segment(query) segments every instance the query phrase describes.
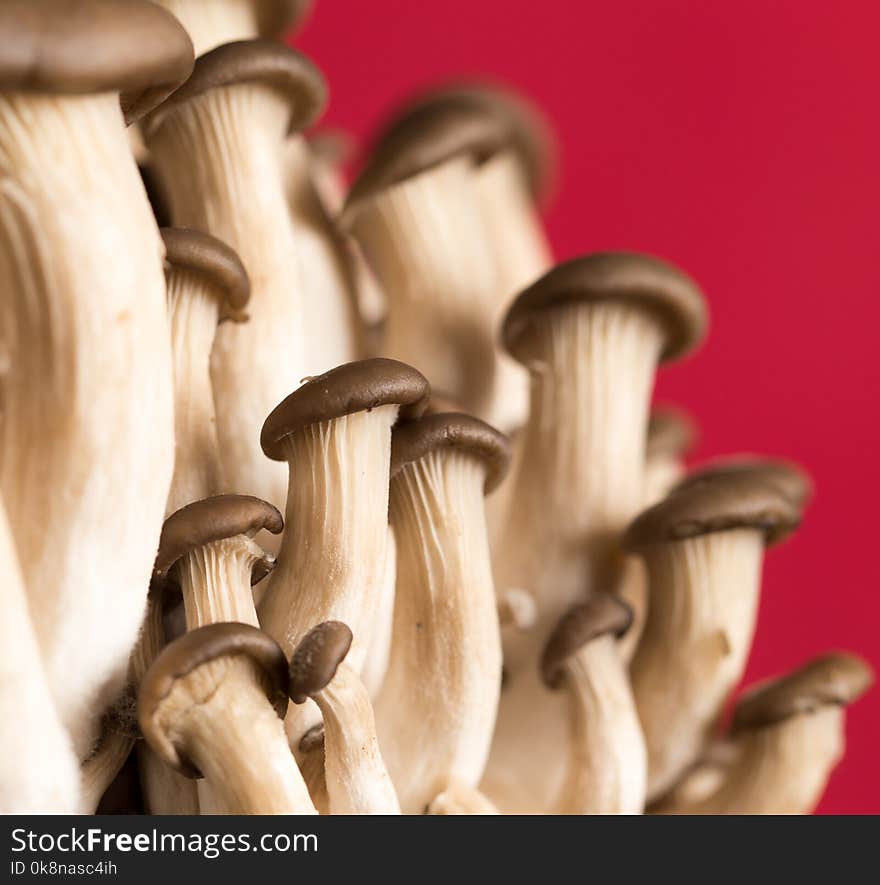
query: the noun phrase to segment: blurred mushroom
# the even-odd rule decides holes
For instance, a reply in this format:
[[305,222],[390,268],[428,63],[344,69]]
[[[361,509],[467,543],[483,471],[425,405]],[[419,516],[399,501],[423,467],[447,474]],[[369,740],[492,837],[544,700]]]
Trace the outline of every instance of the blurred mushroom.
[[290,662],[289,694],[294,703],[299,704],[310,698],[316,702],[321,711],[323,722],[323,746],[325,779],[330,814],[400,814],[400,806],[378,746],[373,711],[367,690],[358,674],[343,662],[352,642],[352,631],[340,621],[327,621],[313,628],[299,644]]
[[426,808],[426,814],[438,816],[463,815],[496,815],[500,812],[479,790],[465,786],[459,782],[455,781],[435,797]]
[[734,759],[724,767],[718,788],[697,801],[685,802],[679,792],[676,801],[666,801],[656,810],[660,813],[717,814],[804,814],[812,811],[821,797],[830,773],[842,757],[844,749],[844,707],[858,699],[874,683],[871,668],[859,658],[845,654],[831,654],[814,660],[788,675],[764,683],[747,693],[737,704],[730,735]]
[[[329,620],[340,620],[349,625],[355,637],[347,664],[360,674],[370,645],[370,629],[376,617],[385,573],[391,429],[400,415],[419,415],[429,391],[425,378],[413,368],[392,360],[374,359],[342,365],[303,384],[275,408],[264,423],[260,441],[267,456],[289,464],[289,492],[285,520],[290,529],[284,536],[276,567],[257,607],[261,625],[290,655],[312,627]],[[305,731],[318,721],[317,708],[310,704],[290,711],[288,727],[294,746]]]
[[677,490],[684,490],[713,477],[720,476],[724,477],[749,476],[773,486],[795,506],[803,510],[812,498],[814,490],[812,479],[801,466],[788,460],[751,455],[736,455],[712,460],[699,466],[680,481],[677,486]]
[[456,784],[476,789],[489,751],[500,687],[501,651],[482,496],[502,479],[509,455],[507,438],[477,419],[457,414],[438,414],[400,425],[393,432],[390,505],[390,516],[397,543],[397,578],[391,653],[388,668],[375,708],[380,744],[404,813],[422,812],[439,794]]
[[587,602],[577,606],[563,617],[547,642],[541,660],[542,679],[550,690],[565,688],[569,696],[570,738],[567,745],[571,754],[563,787],[553,811],[563,814],[640,814],[644,809],[646,781],[646,751],[625,664],[619,652],[617,640],[630,626],[633,614],[624,603],[608,593],[597,593]]
[[175,438],[176,442],[175,467],[166,512],[170,514],[187,504],[222,492],[225,486],[221,466],[210,372],[210,359],[218,324],[224,319],[241,320],[250,295],[249,279],[236,254],[224,244],[212,236],[188,229],[166,228],[161,231],[166,250],[166,275],[174,383]]
[[271,41],[255,40],[225,44],[199,57],[189,80],[147,120],[143,133],[169,201],[172,223],[212,233],[236,251],[252,282],[247,324],[224,324],[217,332],[211,366],[220,448],[228,488],[245,490],[281,508],[287,485],[283,468],[266,461],[259,447],[259,429],[267,413],[303,378],[327,368],[323,352],[333,344],[309,332],[306,320],[315,308],[301,278],[295,229],[285,195],[282,149],[286,137],[309,126],[322,110],[327,89],[320,73],[305,56]]
[[217,802],[230,814],[316,814],[287,742],[282,721],[287,707],[287,662],[281,649],[269,636],[254,627],[234,622],[205,626],[182,635],[163,650],[146,675],[139,691],[138,714],[143,735],[165,762],[190,777],[205,777]]
[[[706,308],[698,286],[678,269],[655,258],[630,253],[598,253],[559,265],[519,295],[507,315],[502,333],[507,349],[530,370],[532,379],[529,420],[521,430],[517,473],[510,479],[508,512],[497,529],[493,558],[497,591],[503,596],[511,587],[529,593],[535,601],[536,623],[530,631],[504,630],[504,651],[508,682],[502,696],[494,745],[483,788],[503,812],[533,813],[550,808],[562,789],[569,728],[565,696],[545,689],[535,665],[552,630],[571,607],[587,600],[589,592],[609,590],[619,583],[622,560],[618,538],[642,505],[646,431],[656,364],[681,357],[700,342],[706,325]],[[537,734],[529,723],[542,722]]]
[[[10,365],[4,379],[0,480],[19,559],[28,564],[25,579],[32,618],[56,704],[80,756],[88,752],[97,735],[100,713],[120,690],[143,613],[148,578],[173,464],[172,380],[159,235],[129,148],[124,124],[137,119],[183,81],[192,67],[192,46],[172,15],[142,0],[8,0],[0,5],[0,250],[0,322]],[[115,592],[106,591],[110,573]]]
[[797,527],[801,510],[759,473],[745,471],[711,476],[678,490],[642,514],[628,527],[623,547],[642,556],[648,570],[650,604],[642,638],[631,663],[633,689],[648,749],[648,795],[650,799],[664,794],[698,757],[729,693],[741,677],[752,641],[759,597],[764,546],[777,542]]

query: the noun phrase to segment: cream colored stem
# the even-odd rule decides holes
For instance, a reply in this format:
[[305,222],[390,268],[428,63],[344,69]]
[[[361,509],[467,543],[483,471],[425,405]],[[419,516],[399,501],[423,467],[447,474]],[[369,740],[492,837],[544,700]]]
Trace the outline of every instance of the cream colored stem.
[[362,671],[362,678],[371,698],[377,697],[387,671],[392,639],[396,575],[396,544],[393,531],[389,525],[387,530],[386,543],[386,557],[379,598],[375,607],[375,618],[370,629],[371,640]]
[[391,483],[390,511],[397,542],[398,570],[391,655],[385,681],[376,705],[380,744],[405,813],[421,813],[439,793],[457,781],[467,787],[477,787],[490,746],[500,685],[501,665],[498,625],[485,524],[483,494],[485,467],[471,456],[439,450],[401,469]]
[[28,607],[23,580],[13,547],[5,510],[0,503],[0,672],[0,814],[71,814],[78,810],[81,802],[79,766],[68,735],[61,724],[44,669]]
[[641,814],[644,808],[646,781],[646,755],[644,742],[626,672],[613,635],[604,635],[588,643],[566,662],[565,685],[570,701],[571,731],[569,769],[556,811],[563,814]]
[[330,814],[400,814],[400,806],[378,745],[373,712],[368,693],[360,678],[347,664],[341,663],[331,682],[313,697],[321,711],[324,724],[324,758],[326,785]]
[[644,557],[648,568],[651,603],[642,639],[630,666],[633,689],[648,748],[648,798],[665,793],[700,754],[725,700],[742,675],[754,632],[763,552],[763,535],[757,530],[741,529],[710,534],[651,548]]
[[436,796],[427,809],[427,813],[431,815],[496,815],[500,813],[496,807],[479,791],[465,786],[459,783],[453,783],[445,790]]
[[117,731],[109,731],[102,739],[95,752],[82,765],[82,797],[79,811],[84,814],[94,814],[102,797],[119,772],[131,753],[135,743],[134,737]]
[[250,39],[258,36],[257,5],[266,0],[157,0],[160,4],[173,13],[185,28],[192,40],[196,57],[220,45],[233,41]]
[[[80,753],[85,754],[97,734],[97,716],[119,691],[143,615],[147,587],[173,465],[172,383],[160,238],[130,151],[116,95],[62,96],[4,94],[0,99],[0,324],[11,359],[4,385],[4,416],[0,446],[0,482],[8,510],[15,513],[13,532],[20,559],[29,563],[25,578],[36,631],[57,705]],[[114,592],[107,592],[108,576],[112,576]]]

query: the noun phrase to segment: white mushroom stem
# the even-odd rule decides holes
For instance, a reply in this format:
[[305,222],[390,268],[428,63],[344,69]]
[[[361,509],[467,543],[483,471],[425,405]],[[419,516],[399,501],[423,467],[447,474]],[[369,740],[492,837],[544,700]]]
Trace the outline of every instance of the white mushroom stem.
[[224,487],[210,374],[210,358],[218,324],[220,307],[216,290],[205,282],[203,275],[176,268],[168,283],[168,302],[174,381],[175,431],[176,447],[174,472],[166,510],[169,515],[189,503],[223,491]]
[[564,666],[564,685],[570,704],[570,727],[568,772],[555,811],[562,814],[641,814],[644,808],[646,780],[646,759],[645,746],[625,668],[622,663],[614,636],[608,633],[589,642],[567,660]]
[[234,41],[255,38],[259,33],[258,6],[261,0],[157,0],[163,6],[175,15],[187,31],[193,43],[194,53],[198,56],[222,44]]
[[361,676],[371,698],[377,697],[387,671],[392,639],[396,576],[396,544],[393,531],[389,525],[387,530],[385,567],[383,573],[379,598],[375,606],[375,616],[370,629],[371,640],[362,671]]
[[391,482],[390,511],[397,542],[397,590],[390,662],[375,710],[381,746],[404,813],[421,813],[437,795],[456,782],[472,789],[477,786],[488,756],[500,688],[501,654],[484,512],[483,490],[486,466],[472,455],[440,449],[402,467]]
[[217,333],[211,365],[220,448],[228,487],[243,490],[283,508],[286,490],[284,466],[267,460],[260,449],[259,434],[265,415],[307,376],[329,368],[311,345],[322,345],[306,334],[308,292],[302,284],[295,234],[284,190],[282,149],[290,117],[290,100],[264,85],[245,83],[210,90],[167,112],[156,131],[147,131],[147,142],[169,200],[173,224],[210,232],[236,250],[252,282],[248,323],[222,325]]
[[[0,94],[0,286],[3,290],[0,321],[11,363],[4,384],[0,479],[7,509],[15,514],[13,533],[20,560],[27,562],[28,602],[57,706],[80,754],[86,752],[97,735],[97,716],[120,690],[128,658],[143,616],[146,591],[173,466],[172,380],[159,235],[130,151],[117,95],[64,96]],[[107,575],[113,575],[114,592],[107,593]]]
[[761,530],[747,528],[709,534],[648,548],[643,555],[648,569],[651,605],[642,638],[631,664],[633,690],[648,749],[648,798],[658,796],[670,788],[702,750],[726,698],[742,675],[754,630],[759,593],[764,540]]
[[500,813],[496,807],[479,791],[456,782],[440,793],[432,800],[427,809],[427,814],[432,815],[496,815]]
[[448,161],[390,187],[370,199],[355,215],[351,228],[389,301],[382,354],[418,366],[435,388],[445,391],[462,405],[464,412],[483,416],[490,409],[495,373],[496,276],[490,243],[474,192],[472,161],[463,157]]
[[81,804],[79,764],[68,735],[62,725],[50,690],[30,616],[22,576],[13,547],[5,510],[0,503],[0,683],[0,788],[0,814],[71,814],[77,812]]
[[82,765],[82,799],[78,810],[84,814],[94,814],[104,794],[117,775],[128,758],[135,744],[135,738],[130,734],[110,729],[102,737],[98,746],[94,752]]
[[341,663],[330,683],[312,696],[321,711],[324,725],[324,761],[326,785],[330,814],[399,814],[401,807],[379,749],[373,711],[368,692],[359,676],[347,664]]

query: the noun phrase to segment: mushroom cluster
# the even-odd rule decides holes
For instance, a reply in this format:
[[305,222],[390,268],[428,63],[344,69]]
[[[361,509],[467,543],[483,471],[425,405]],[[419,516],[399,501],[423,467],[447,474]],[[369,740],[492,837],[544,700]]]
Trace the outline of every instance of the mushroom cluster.
[[350,189],[343,173],[344,139],[308,134],[328,100],[324,77],[312,61],[279,38],[299,25],[312,3],[296,0],[5,0],[0,9],[0,590],[0,812],[130,812],[184,814],[807,813],[844,750],[843,709],[871,687],[872,670],[854,654],[830,653],[746,692],[725,715],[744,673],[754,635],[765,552],[796,530],[813,490],[809,477],[793,462],[744,455],[685,469],[696,427],[679,409],[651,407],[656,372],[700,345],[707,328],[707,305],[697,282],[666,261],[635,253],[600,253],[554,265],[539,209],[554,173],[553,141],[544,118],[527,100],[496,84],[455,83],[418,95],[382,128]]

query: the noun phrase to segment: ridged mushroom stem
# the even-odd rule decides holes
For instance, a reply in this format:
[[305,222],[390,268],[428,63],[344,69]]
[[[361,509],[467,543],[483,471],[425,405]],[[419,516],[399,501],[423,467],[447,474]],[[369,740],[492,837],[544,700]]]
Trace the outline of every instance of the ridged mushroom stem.
[[393,615],[395,596],[396,574],[396,544],[393,531],[389,525],[387,532],[385,563],[378,600],[375,606],[374,619],[370,628],[370,644],[361,674],[362,679],[371,697],[375,698],[381,689],[388,666],[393,630]]
[[81,804],[79,764],[68,735],[62,725],[50,689],[30,615],[23,579],[13,546],[5,510],[0,501],[0,649],[0,708],[2,712],[0,768],[0,814],[20,814],[77,813]]
[[375,706],[381,746],[404,813],[421,813],[436,796],[455,782],[474,789],[479,782],[489,752],[500,686],[501,654],[483,502],[486,467],[470,453],[439,449],[403,466],[391,481],[390,514],[397,541],[397,586],[391,654],[385,680]]
[[79,811],[84,814],[94,814],[104,794],[116,777],[129,757],[135,744],[137,732],[134,719],[134,704],[132,696],[126,692],[121,700],[105,715],[101,738],[91,754],[83,763],[81,768],[82,786],[82,795]]
[[465,786],[455,781],[434,798],[428,806],[426,813],[430,815],[498,815],[499,811],[489,799],[478,790]]
[[[96,715],[120,690],[128,657],[141,623],[150,568],[173,465],[172,380],[159,235],[129,149],[117,94],[70,96],[0,94],[0,279],[4,293],[0,314],[9,361],[4,390],[0,476],[6,507],[16,515],[12,528],[20,560],[26,561],[29,605],[58,708],[79,753],[85,753],[96,736]],[[113,574],[116,591],[107,594],[107,575]]]
[[400,814],[400,805],[379,748],[373,711],[368,692],[359,676],[342,661],[351,645],[352,633],[342,622],[324,622],[308,633],[291,659],[289,692],[294,703],[301,703],[310,696],[320,708],[323,721],[324,780],[330,814]]

